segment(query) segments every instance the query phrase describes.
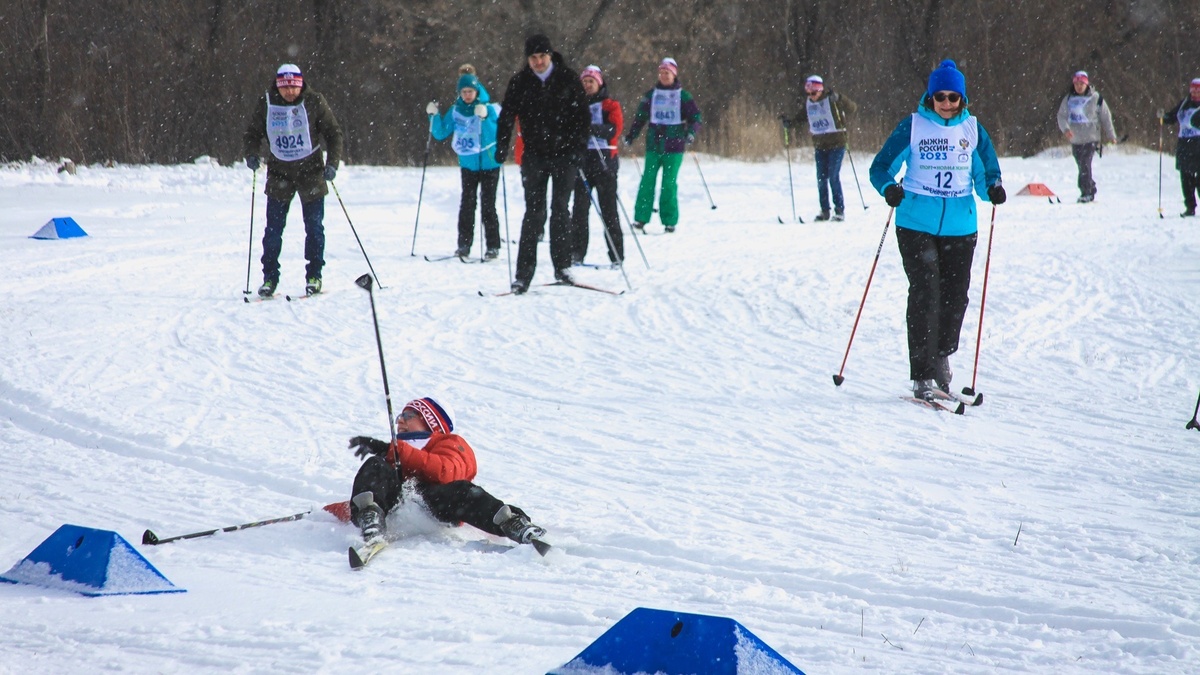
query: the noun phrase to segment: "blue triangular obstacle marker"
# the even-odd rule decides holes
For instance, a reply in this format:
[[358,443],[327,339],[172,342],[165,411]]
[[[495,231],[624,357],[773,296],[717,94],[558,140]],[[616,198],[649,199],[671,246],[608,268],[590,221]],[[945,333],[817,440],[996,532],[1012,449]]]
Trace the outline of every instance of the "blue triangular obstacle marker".
[[86,232],[70,217],[58,217],[50,220],[44,225],[34,234],[29,238],[40,239],[62,239],[88,236]]
[[186,592],[170,582],[123,538],[115,532],[64,524],[27,556],[0,577],[0,581],[28,584],[76,592],[88,596]]
[[739,623],[729,618],[642,608],[636,608],[568,663],[550,673],[554,675],[601,672],[611,675],[640,673],[728,675],[751,673],[758,675],[805,675],[801,671]]

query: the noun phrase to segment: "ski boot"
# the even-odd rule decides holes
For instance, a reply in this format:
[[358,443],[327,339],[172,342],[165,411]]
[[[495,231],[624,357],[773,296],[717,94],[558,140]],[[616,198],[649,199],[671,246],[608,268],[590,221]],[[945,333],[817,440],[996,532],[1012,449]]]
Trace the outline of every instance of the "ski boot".
[[273,297],[279,280],[274,280],[266,279],[259,288],[257,292],[260,297],[265,298],[269,298]]
[[950,391],[950,384],[953,374],[948,360],[948,356],[943,355],[938,357],[935,361],[935,368],[936,372],[934,378],[937,388],[949,395]]
[[368,544],[373,544],[383,540],[386,529],[385,519],[382,510],[374,501],[372,492],[368,491],[354,496],[352,500],[358,511],[356,518],[356,523],[360,528],[363,540]]
[[932,379],[927,379],[923,380],[913,380],[913,397],[919,399],[932,402],[940,398],[938,384]]
[[493,521],[507,537],[521,544],[529,544],[544,537],[546,533],[545,529],[532,524],[528,517],[518,509],[514,509],[508,505],[503,505],[494,516]]

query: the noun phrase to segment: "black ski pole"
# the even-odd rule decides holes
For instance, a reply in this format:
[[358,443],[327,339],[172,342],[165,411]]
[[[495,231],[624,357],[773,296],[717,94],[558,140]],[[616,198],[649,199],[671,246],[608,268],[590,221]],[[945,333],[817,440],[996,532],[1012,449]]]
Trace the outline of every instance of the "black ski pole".
[[637,229],[633,225],[622,199],[618,193],[617,198],[617,202],[626,221],[626,223],[633,238],[646,269],[650,269],[645,253],[640,243],[640,239],[637,233]]
[[[480,190],[479,209],[480,248],[479,250],[480,262],[486,262],[486,250],[485,229],[483,219],[483,212],[484,206],[482,198],[482,179],[476,189]],[[479,121],[479,127],[477,139],[478,144],[477,163],[477,167],[480,177],[482,177],[482,162],[484,151],[482,140],[483,134],[483,120],[477,117]],[[471,218],[474,220],[474,213]]]
[[883,233],[881,237],[858,310],[839,373],[833,376],[833,381],[836,386],[840,386],[844,381],[843,373],[862,312],[865,305],[865,302],[882,249],[887,234],[894,209],[890,209]]
[[[354,226],[342,199],[333,181],[329,181],[330,186],[333,187],[336,196],[354,236],[367,263],[372,275],[377,276]],[[380,283],[380,289],[386,288]]]
[[866,204],[863,195],[855,167],[852,154],[848,142],[845,151],[848,158],[849,158],[852,169],[852,173],[860,196],[860,201],[865,211],[869,208]]
[[[246,287],[244,291],[244,295],[250,295],[250,280],[252,259],[255,207],[257,169],[253,170],[252,187],[252,192],[250,222],[250,231],[249,238],[246,283]],[[1160,195],[1161,193],[1161,169],[1160,171]]]
[[373,293],[373,277],[369,274],[364,274],[355,280],[355,284],[366,290],[369,296],[380,364],[388,417],[388,424],[393,443],[396,438],[393,410],[390,394],[379,327]]
[[410,252],[410,256],[415,256],[415,245],[421,205],[427,165],[430,152],[432,137],[432,130],[427,137],[427,141],[424,155],[418,200],[412,238],[412,248]]
[[[602,221],[602,228],[609,251],[617,258],[617,263],[629,290],[633,290],[627,274],[624,268],[624,256],[618,256],[616,251],[615,242],[606,225]],[[596,212],[602,216],[600,207],[596,199],[593,195],[582,168],[577,168],[579,178],[583,183],[588,196],[589,200]]]
[[975,390],[981,344],[982,330],[987,288],[990,269],[990,264],[996,212],[996,206],[993,204],[989,231],[987,255],[985,261],[985,271],[981,295],[979,323],[977,331],[977,337],[971,386],[962,388],[963,395],[975,397],[969,404],[975,406],[981,405],[983,401],[983,395]]
[[277,523],[300,520],[311,513],[311,510],[283,517],[220,528],[165,538],[160,538],[148,528],[143,534],[142,545],[157,545],[171,542],[208,536],[221,532],[229,532],[258,527]]
[[717,209],[717,206],[713,200],[712,196],[700,166],[696,152],[694,150],[692,154],[697,169],[700,176],[711,206],[713,210]]
[[[625,219],[640,255],[647,270],[650,269],[648,261],[642,248],[636,230],[632,225],[632,220],[630,219],[618,190],[616,194],[616,200]],[[607,171],[607,162],[601,150],[597,147],[596,151],[605,170]]]
[[[1163,114],[1163,109],[1159,107],[1158,112],[1158,217],[1163,217]],[[246,288],[250,287],[250,283],[247,282]]]
[[1196,429],[1200,430],[1200,420],[1197,418],[1200,413],[1200,394],[1198,395],[1196,406],[1192,419],[1186,424],[1186,429]]
[[791,203],[794,221],[804,222],[800,219],[796,210],[792,169],[790,158],[790,137],[786,121],[783,126],[783,131],[785,147],[785,154],[787,163],[789,184],[789,190],[791,197]]
[[506,256],[508,265],[508,276],[510,283],[513,278],[512,269],[512,263],[511,244],[509,222],[507,202],[505,170],[502,163],[500,170],[503,204],[504,209],[505,239]]

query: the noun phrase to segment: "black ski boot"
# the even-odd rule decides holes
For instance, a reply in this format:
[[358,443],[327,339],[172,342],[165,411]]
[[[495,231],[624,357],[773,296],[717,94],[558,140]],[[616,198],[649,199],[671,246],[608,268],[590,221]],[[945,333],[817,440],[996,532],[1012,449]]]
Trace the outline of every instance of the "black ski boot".
[[360,528],[363,540],[368,544],[372,544],[383,539],[386,531],[386,525],[384,515],[381,509],[374,501],[372,492],[368,491],[354,496],[352,500],[358,511],[356,519],[356,523]]
[[938,389],[948,394],[950,393],[950,384],[953,374],[948,360],[948,356],[942,355],[935,360],[935,369],[936,371],[934,379]]
[[540,540],[546,533],[545,529],[532,524],[528,517],[518,509],[514,509],[508,505],[504,505],[495,514],[493,521],[507,537],[521,544],[529,544],[536,540]]
[[938,386],[934,379],[928,379],[924,380],[913,380],[913,397],[927,401],[934,401],[939,398],[938,391]]

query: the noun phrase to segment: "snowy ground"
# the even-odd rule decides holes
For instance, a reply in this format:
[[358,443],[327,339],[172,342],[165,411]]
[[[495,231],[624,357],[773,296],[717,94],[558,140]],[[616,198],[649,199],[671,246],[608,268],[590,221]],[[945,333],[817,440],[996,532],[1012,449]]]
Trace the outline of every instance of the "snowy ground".
[[[393,402],[431,393],[450,403],[480,462],[479,484],[531,513],[557,547],[546,559],[473,530],[409,522],[406,535],[362,572],[347,570],[346,551],[357,533],[322,512],[294,522],[155,547],[139,545],[144,528],[166,536],[292,514],[347,498],[358,462],[345,447],[352,434],[387,436],[386,411],[368,297],[353,281],[368,270],[336,198],[327,199],[326,296],[301,303],[243,304],[251,191],[249,170],[211,166],[82,168],[72,177],[40,162],[0,168],[0,252],[4,274],[0,322],[0,572],[21,559],[63,522],[118,531],[187,594],[93,598],[30,586],[0,584],[0,672],[271,672],[542,673],[565,663],[636,606],[733,617],[807,673],[1192,673],[1200,671],[1200,433],[1185,430],[1200,383],[1200,221],[1180,219],[1177,175],[1166,160],[1163,219],[1158,218],[1158,156],[1129,150],[1097,159],[1098,201],[1076,206],[1075,165],[1063,151],[1001,162],[1010,195],[1032,180],[1047,183],[1063,200],[1012,196],[996,217],[978,382],[986,402],[960,417],[923,410],[898,398],[908,389],[903,310],[906,285],[890,230],[840,388],[833,386],[888,210],[864,181],[865,212],[846,166],[848,222],[812,224],[816,203],[811,154],[794,160],[798,208],[807,225],[791,224],[786,166],[701,158],[717,209],[713,211],[690,159],[681,172],[683,220],[677,234],[643,236],[648,271],[628,238],[630,292],[620,297],[554,286],[519,297],[478,297],[508,289],[506,261],[477,266],[421,259],[452,251],[459,189],[457,168],[429,169],[414,257],[410,255],[421,169],[346,167],[337,185],[384,288],[375,292]],[[982,204],[980,244],[955,386],[970,385],[991,207]],[[302,230],[297,206],[285,237],[282,293],[303,291]],[[63,242],[27,239],[49,217],[73,216],[92,236]],[[518,172],[509,166],[507,219],[515,239],[523,209]],[[580,269],[581,280],[615,289],[625,286],[619,271]],[[264,201],[256,205],[253,286],[257,284]],[[623,163],[622,201],[631,209],[637,171]],[[594,215],[590,261],[605,260]],[[535,283],[552,280],[545,244]],[[862,152],[855,163],[863,181],[872,156]]]

